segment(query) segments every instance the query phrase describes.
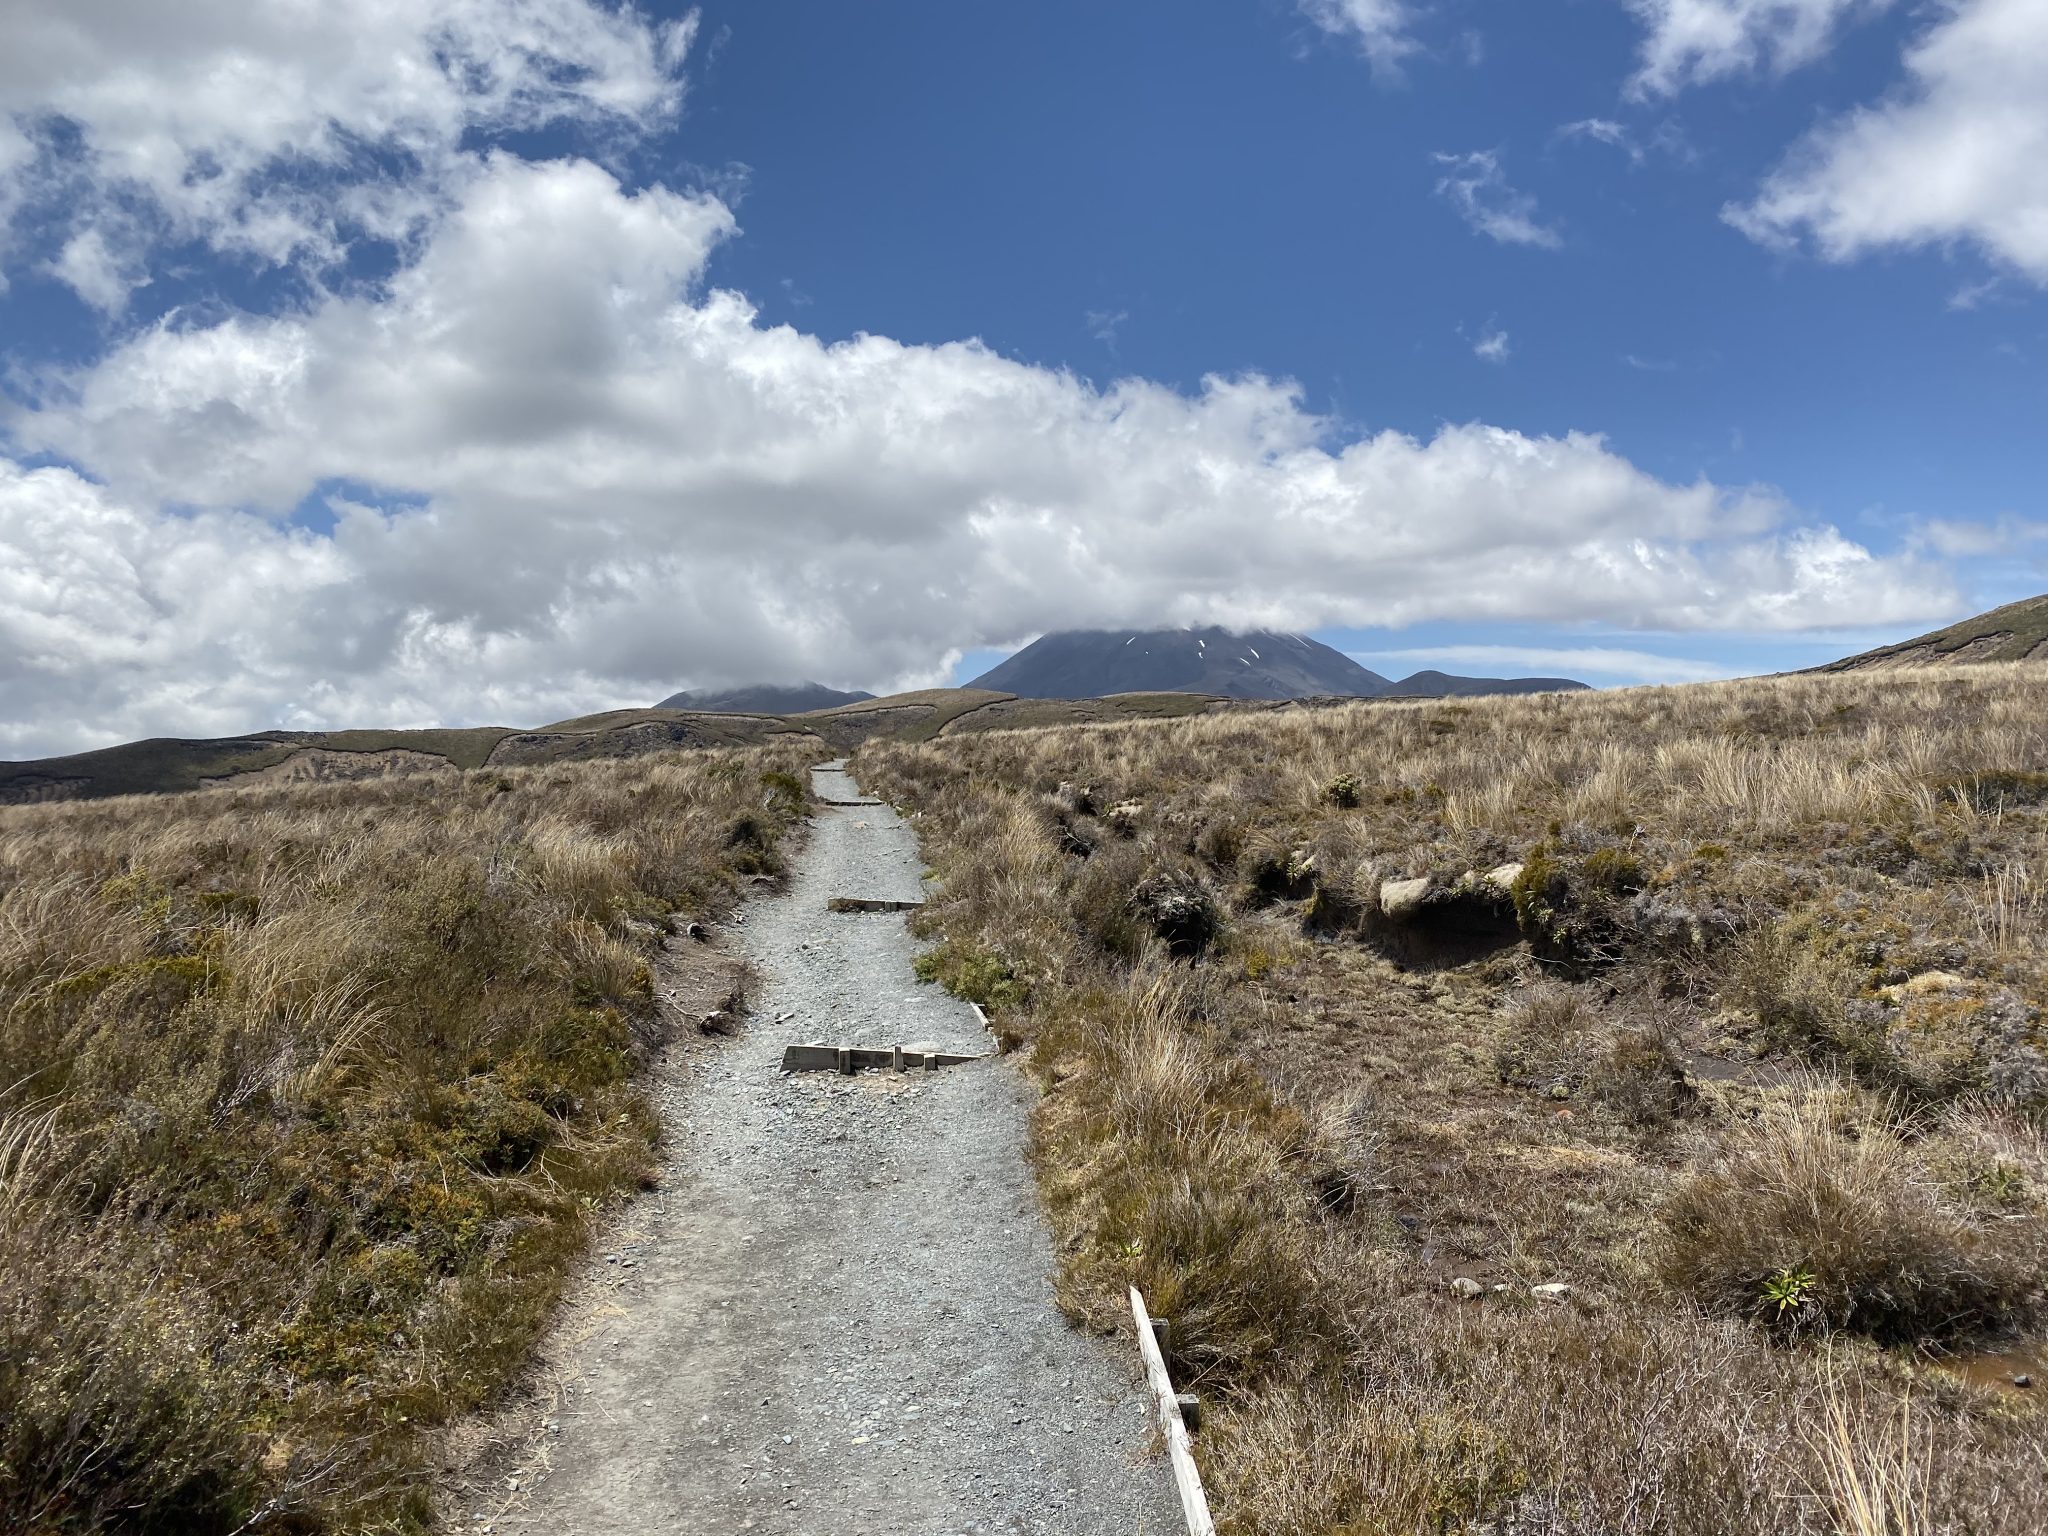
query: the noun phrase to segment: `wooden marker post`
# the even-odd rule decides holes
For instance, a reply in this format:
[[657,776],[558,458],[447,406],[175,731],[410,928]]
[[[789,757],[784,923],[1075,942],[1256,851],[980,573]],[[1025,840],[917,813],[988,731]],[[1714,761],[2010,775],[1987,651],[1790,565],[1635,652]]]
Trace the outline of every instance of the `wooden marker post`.
[[1156,1327],[1136,1286],[1128,1291],[1148,1381],[1156,1403],[1159,1427],[1166,1442],[1176,1484],[1190,1536],[1214,1536],[1215,1529],[1192,1450],[1183,1397],[1173,1389],[1157,1335],[1164,1330],[1163,1322]]

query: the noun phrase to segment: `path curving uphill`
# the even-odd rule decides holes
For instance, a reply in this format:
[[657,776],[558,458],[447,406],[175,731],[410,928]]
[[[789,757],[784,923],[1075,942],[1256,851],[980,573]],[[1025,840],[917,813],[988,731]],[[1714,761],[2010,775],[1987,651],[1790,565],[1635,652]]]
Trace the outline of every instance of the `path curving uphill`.
[[[789,1041],[882,1046],[925,1040],[968,1053],[993,1049],[969,1006],[913,978],[914,945],[901,914],[829,913],[833,896],[918,900],[923,872],[913,834],[886,805],[838,804],[823,808],[789,891],[747,908],[742,949],[759,977],[745,1032],[719,1049],[676,1060],[663,1091],[670,1168],[600,1266],[575,1339],[557,1349],[560,1382],[537,1453],[486,1517],[460,1509],[461,1525],[536,1536],[701,1536],[751,1530],[787,1536],[945,1536],[949,1533],[1171,1533],[1181,1528],[1164,1464],[1147,1456],[1149,1429],[1135,1355],[1070,1330],[1053,1307],[1049,1240],[1024,1155],[1030,1089],[1011,1063],[991,1059],[932,1073],[782,1076],[779,1053]],[[841,764],[815,770],[817,794],[836,803],[862,799]]]

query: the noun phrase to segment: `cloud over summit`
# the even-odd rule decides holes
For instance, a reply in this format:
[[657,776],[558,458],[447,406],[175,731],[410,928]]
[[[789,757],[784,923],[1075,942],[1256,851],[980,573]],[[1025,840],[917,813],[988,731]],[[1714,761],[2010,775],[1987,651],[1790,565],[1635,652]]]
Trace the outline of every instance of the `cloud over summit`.
[[[527,159],[442,138],[434,169],[390,190],[422,211],[391,275],[258,311],[171,316],[119,332],[98,356],[40,373],[0,416],[0,754],[33,755],[152,733],[221,733],[274,725],[542,720],[695,686],[798,677],[875,687],[937,679],[949,655],[1059,627],[1202,622],[1294,628],[1483,619],[1605,623],[1625,629],[1792,628],[1922,618],[1955,598],[1946,573],[1913,557],[1880,557],[1761,489],[1648,474],[1591,431],[1540,435],[1469,421],[1421,437],[1366,429],[1313,411],[1297,386],[1255,373],[1210,376],[1188,392],[1133,376],[1104,384],[1007,358],[976,342],[916,346],[869,334],[837,342],[764,321],[745,295],[707,283],[710,256],[741,231],[717,197],[629,183],[591,158]],[[440,14],[492,18],[537,85],[484,90],[484,118],[563,108],[561,81],[621,121],[666,108],[665,42],[627,12],[603,12],[621,42],[558,35],[570,0],[475,2]],[[326,124],[377,122],[382,84],[322,108]],[[429,79],[397,122],[468,110]],[[252,186],[209,212],[219,230],[239,229],[264,195]],[[326,187],[311,225],[364,192],[351,181]],[[391,21],[390,62],[402,74],[415,35]],[[251,114],[282,89],[254,65]],[[293,117],[266,144],[321,140]]]

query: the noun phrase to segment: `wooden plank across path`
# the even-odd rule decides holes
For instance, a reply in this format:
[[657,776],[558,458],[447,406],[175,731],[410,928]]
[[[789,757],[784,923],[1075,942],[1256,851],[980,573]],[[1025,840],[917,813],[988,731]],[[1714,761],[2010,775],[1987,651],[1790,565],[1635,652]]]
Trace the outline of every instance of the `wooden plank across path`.
[[861,913],[874,912],[897,912],[915,910],[923,905],[923,901],[864,898],[840,896],[828,899],[828,911]]
[[841,807],[874,807],[884,803],[878,799],[835,799],[818,796],[818,803],[828,806]]
[[1215,1527],[1192,1453],[1186,1410],[1194,1401],[1174,1393],[1153,1319],[1149,1315],[1142,1295],[1134,1285],[1129,1295],[1148,1382],[1155,1397],[1159,1429],[1165,1440],[1190,1536],[1214,1536]]
[[786,1047],[780,1067],[786,1072],[829,1070],[848,1074],[869,1068],[885,1068],[901,1071],[919,1069],[935,1070],[940,1067],[967,1063],[985,1058],[979,1055],[932,1050],[906,1049],[902,1047],[872,1048],[808,1044],[793,1044]]

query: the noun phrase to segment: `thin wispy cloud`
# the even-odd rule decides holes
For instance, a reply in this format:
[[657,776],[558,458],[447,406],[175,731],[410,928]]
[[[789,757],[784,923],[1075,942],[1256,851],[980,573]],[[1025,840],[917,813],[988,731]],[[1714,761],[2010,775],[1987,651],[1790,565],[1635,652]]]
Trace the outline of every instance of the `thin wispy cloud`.
[[1113,354],[1116,350],[1119,329],[1129,318],[1129,311],[1120,308],[1113,310],[1090,310],[1084,313],[1084,327],[1092,338],[1104,344]]
[[1995,276],[1981,281],[1965,284],[1952,293],[1945,306],[1952,311],[1965,312],[1975,310],[1986,300],[1997,294],[2001,286],[2001,279]]
[[1563,124],[1556,131],[1555,137],[1562,139],[1583,139],[1611,146],[1621,150],[1633,164],[1640,164],[1644,157],[1643,151],[1625,126],[1618,121],[1596,117]]
[[1474,344],[1473,350],[1475,355],[1485,361],[1496,364],[1505,364],[1510,354],[1510,340],[1506,329],[1495,329],[1484,333]]
[[1402,61],[1420,51],[1420,45],[1409,31],[1415,15],[1405,0],[1297,0],[1300,13],[1327,34],[1354,41],[1379,77],[1398,78]]
[[1431,158],[1445,169],[1434,190],[1452,206],[1471,229],[1499,243],[1558,249],[1563,243],[1559,231],[1539,218],[1536,198],[1514,188],[1507,180],[1496,151],[1485,150],[1462,154],[1437,153]]

